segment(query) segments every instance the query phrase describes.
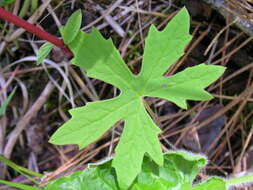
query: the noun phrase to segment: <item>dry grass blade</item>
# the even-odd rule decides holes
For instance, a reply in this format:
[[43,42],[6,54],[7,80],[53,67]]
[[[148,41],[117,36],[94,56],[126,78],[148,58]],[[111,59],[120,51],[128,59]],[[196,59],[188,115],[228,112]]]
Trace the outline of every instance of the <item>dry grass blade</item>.
[[34,117],[44,104],[52,92],[54,88],[54,86],[51,82],[47,82],[49,83],[45,86],[45,88],[41,94],[32,106],[27,112],[24,116],[17,124],[15,128],[10,134],[7,142],[4,149],[4,156],[8,158],[10,158],[12,152],[18,138],[20,134],[25,128],[32,118],[33,117]]

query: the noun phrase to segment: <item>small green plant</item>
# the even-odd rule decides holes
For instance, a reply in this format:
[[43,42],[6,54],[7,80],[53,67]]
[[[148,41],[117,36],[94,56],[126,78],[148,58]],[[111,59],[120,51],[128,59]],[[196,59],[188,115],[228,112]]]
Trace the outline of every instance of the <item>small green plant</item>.
[[155,26],[151,26],[145,45],[142,67],[139,75],[134,75],[127,67],[113,43],[111,39],[108,40],[104,39],[97,29],[93,28],[90,33],[85,33],[80,31],[81,19],[82,19],[80,11],[75,12],[70,18],[66,25],[60,30],[64,41],[73,53],[74,57],[72,63],[84,69],[89,77],[99,79],[119,88],[120,95],[112,99],[89,103],[85,106],[70,110],[72,118],[55,132],[50,140],[51,143],[59,145],[70,144],[78,144],[81,149],[97,140],[119,120],[124,120],[124,130],[119,143],[116,148],[116,153],[111,165],[115,168],[119,185],[123,189],[127,189],[131,184],[141,170],[144,154],[147,153],[158,165],[163,166],[163,156],[158,136],[161,131],[146,111],[144,102],[144,97],[148,96],[166,99],[173,102],[182,108],[187,109],[186,100],[208,100],[213,97],[203,89],[220,77],[226,68],[220,66],[208,65],[202,64],[189,68],[170,77],[166,78],[163,75],[172,64],[184,54],[184,49],[191,39],[189,32],[190,20],[187,10],[184,7],[170,22],[163,31],[158,31]]
[[[119,143],[116,148],[116,153],[113,159],[100,165],[93,165],[83,171],[75,172],[71,176],[59,178],[49,183],[43,190],[127,190],[203,190],[226,190],[228,186],[253,181],[253,174],[239,178],[228,180],[217,177],[212,177],[201,183],[195,185],[194,180],[199,172],[207,163],[207,159],[201,155],[196,155],[182,151],[170,152],[163,155],[158,137],[161,131],[146,111],[145,100],[146,96],[162,98],[172,102],[182,108],[187,109],[187,100],[208,100],[213,97],[204,89],[222,75],[226,68],[219,66],[202,64],[188,68],[170,77],[163,76],[170,66],[183,55],[185,47],[191,39],[189,32],[189,16],[187,11],[184,7],[162,31],[158,31],[155,27],[151,26],[145,45],[142,67],[139,75],[134,75],[128,68],[110,39],[106,41],[95,27],[89,34],[80,31],[82,17],[80,11],[75,12],[70,18],[65,26],[60,29],[64,42],[69,49],[62,46],[62,42],[49,36],[52,42],[59,45],[66,52],[73,53],[72,63],[84,69],[89,77],[96,78],[111,84],[119,88],[120,95],[112,99],[88,103],[85,107],[75,108],[70,111],[72,118],[55,132],[50,140],[51,143],[60,145],[69,144],[76,144],[83,148],[100,138],[107,131],[119,120],[124,120],[124,130]],[[38,63],[42,62],[54,46],[48,43],[39,50]],[[42,189],[40,188],[27,186],[1,180],[2,183],[26,190]],[[4,18],[10,14],[2,14]],[[17,23],[22,21],[17,19]]]

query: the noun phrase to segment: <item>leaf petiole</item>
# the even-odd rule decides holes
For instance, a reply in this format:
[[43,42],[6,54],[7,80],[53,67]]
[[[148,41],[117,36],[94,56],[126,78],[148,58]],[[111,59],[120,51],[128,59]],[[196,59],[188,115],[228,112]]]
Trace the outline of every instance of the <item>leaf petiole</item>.
[[229,186],[233,186],[246,183],[249,183],[253,181],[253,173],[250,173],[252,174],[242,176],[240,177],[233,178],[226,180],[226,184]]

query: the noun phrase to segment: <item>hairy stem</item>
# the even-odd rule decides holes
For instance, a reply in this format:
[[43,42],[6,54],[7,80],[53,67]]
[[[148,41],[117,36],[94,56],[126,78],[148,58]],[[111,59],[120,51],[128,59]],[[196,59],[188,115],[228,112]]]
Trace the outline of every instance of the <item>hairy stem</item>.
[[1,18],[11,23],[15,24],[15,25],[24,29],[29,32],[51,43],[60,48],[66,53],[70,56],[73,56],[73,53],[67,48],[62,40],[50,34],[36,26],[24,20],[9,12],[2,8],[0,8],[0,18]]
[[229,186],[233,186],[245,183],[248,183],[253,182],[253,174],[251,174],[243,176],[230,179],[226,181],[227,185]]

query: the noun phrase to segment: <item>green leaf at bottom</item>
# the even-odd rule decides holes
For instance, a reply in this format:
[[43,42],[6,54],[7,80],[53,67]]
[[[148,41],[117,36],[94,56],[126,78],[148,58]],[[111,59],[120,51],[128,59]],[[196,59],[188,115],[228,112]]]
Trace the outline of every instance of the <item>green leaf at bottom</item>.
[[[164,168],[158,165],[147,156],[145,156],[143,162],[141,171],[131,186],[128,190],[194,190],[201,190],[201,187],[206,188],[202,190],[212,190],[211,187],[218,187],[214,190],[225,190],[220,188],[222,184],[219,178],[212,178],[206,182],[196,186],[192,187],[193,181],[198,173],[207,162],[205,156],[197,155],[181,151],[176,152],[170,152],[164,155]],[[112,161],[110,160],[101,165],[99,165],[95,168],[89,168],[83,171],[76,172],[68,177],[62,177],[50,183],[44,190],[113,190],[123,190],[119,187],[118,183],[115,170],[112,166]]]
[[116,175],[114,169],[109,165],[111,165],[111,161],[107,162],[107,163],[100,165],[96,168],[89,168],[83,171],[78,171],[67,177],[62,177],[50,183],[44,190],[119,190],[119,188],[115,179],[116,179]]

